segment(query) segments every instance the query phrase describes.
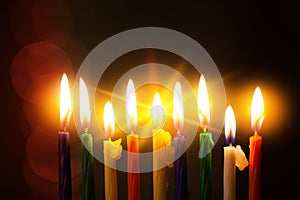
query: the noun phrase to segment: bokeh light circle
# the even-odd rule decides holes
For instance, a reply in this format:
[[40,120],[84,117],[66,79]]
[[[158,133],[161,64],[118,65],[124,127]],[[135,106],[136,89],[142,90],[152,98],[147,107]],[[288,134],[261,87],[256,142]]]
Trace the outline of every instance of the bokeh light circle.
[[[217,67],[210,56],[200,44],[188,36],[179,32],[165,28],[155,27],[144,27],[129,30],[122,32],[111,37],[96,46],[88,55],[83,62],[79,69],[75,79],[73,100],[79,99],[79,78],[81,77],[89,82],[89,93],[91,97],[91,107],[92,111],[91,116],[92,120],[90,130],[94,137],[94,141],[98,146],[94,150],[94,157],[104,164],[103,153],[103,141],[105,139],[103,130],[97,121],[95,101],[95,97],[99,81],[105,70],[114,60],[127,53],[136,50],[149,48],[156,49],[165,50],[180,56],[185,59],[195,67],[199,73],[204,75],[207,82],[207,86],[211,99],[211,116],[210,131],[212,133],[215,144],[221,133],[223,125],[223,120],[226,105],[225,102],[226,98],[223,80]],[[169,163],[163,162],[157,166],[157,169],[152,169],[152,156],[153,152],[148,153],[139,153],[140,159],[144,165],[140,166],[140,173],[148,172],[164,167]],[[132,153],[123,150],[121,159],[118,162],[115,168],[120,171],[128,172],[127,165],[127,156]],[[76,129],[80,135],[83,131],[80,123],[79,112],[79,101],[74,101],[74,117]],[[163,84],[161,79],[151,83]],[[208,149],[201,155],[205,155],[212,150]],[[159,67],[160,70],[165,67]],[[197,106],[193,109],[197,110]],[[147,77],[144,74],[143,78]],[[194,122],[197,123],[197,118]]]
[[55,95],[54,97],[53,93],[58,89],[53,86],[59,86],[61,75],[66,72],[70,78],[74,73],[71,61],[69,57],[66,52],[57,46],[47,42],[42,41],[40,42],[33,43],[22,48],[16,55],[11,65],[10,72],[11,79],[14,86],[17,92],[21,97],[30,102],[36,104],[49,104],[50,99],[53,103]]

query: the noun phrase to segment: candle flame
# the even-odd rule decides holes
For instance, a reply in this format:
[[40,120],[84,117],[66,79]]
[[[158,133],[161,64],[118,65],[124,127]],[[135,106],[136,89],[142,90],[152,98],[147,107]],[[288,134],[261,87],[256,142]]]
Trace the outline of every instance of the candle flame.
[[178,82],[177,81],[174,88],[173,103],[173,114],[172,114],[174,125],[177,130],[181,130],[183,126],[184,112],[183,106],[182,93],[181,84]]
[[131,78],[128,82],[126,96],[126,114],[127,126],[129,130],[129,131],[133,131],[136,129],[137,123],[137,109],[136,100],[135,87],[133,82]]
[[88,129],[90,126],[90,106],[88,92],[87,87],[83,79],[81,77],[80,79],[80,85],[79,89],[80,97],[80,115],[81,125],[83,129]]
[[231,106],[229,105],[226,110],[225,113],[225,135],[226,143],[234,143],[236,132],[236,124],[235,115],[233,110]]
[[66,129],[67,125],[68,126],[71,115],[71,100],[70,89],[68,81],[67,75],[64,73],[61,80],[60,100],[60,120],[61,126],[65,131]]
[[203,75],[202,74],[199,81],[198,92],[198,115],[200,123],[200,126],[204,128],[205,131],[210,122],[210,109],[208,92],[205,79]]
[[251,120],[252,130],[256,132],[260,131],[264,118],[264,103],[262,93],[259,87],[256,87],[256,88],[253,95],[251,110]]
[[162,128],[164,122],[165,114],[164,107],[163,109],[159,93],[156,92],[154,98],[151,113],[153,123],[156,128]]
[[110,101],[107,101],[104,108],[104,126],[105,136],[110,138],[113,137],[115,130],[115,129],[114,112],[113,107]]

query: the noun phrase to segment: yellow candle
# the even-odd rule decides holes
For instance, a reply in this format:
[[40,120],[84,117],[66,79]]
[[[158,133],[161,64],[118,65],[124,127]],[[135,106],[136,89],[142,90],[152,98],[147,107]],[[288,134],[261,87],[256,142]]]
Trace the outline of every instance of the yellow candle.
[[105,180],[105,199],[108,200],[118,200],[117,185],[116,162],[116,160],[120,159],[122,150],[122,148],[121,144],[122,140],[121,138],[115,141],[111,141],[111,138],[114,134],[115,125],[114,118],[114,113],[112,105],[109,101],[105,104],[104,113],[104,127],[105,133],[109,138],[110,139],[104,141],[103,143],[104,147],[103,154],[104,152],[104,162],[105,166],[104,170]]
[[168,162],[173,158],[174,154],[174,150],[171,144],[172,137],[171,137],[170,133],[162,129],[164,121],[165,115],[160,99],[160,96],[157,92],[154,97],[153,106],[151,111],[152,119],[153,123],[155,127],[153,130],[153,200],[166,200],[166,194],[168,187],[168,181],[166,175],[166,165],[172,166],[172,162]]

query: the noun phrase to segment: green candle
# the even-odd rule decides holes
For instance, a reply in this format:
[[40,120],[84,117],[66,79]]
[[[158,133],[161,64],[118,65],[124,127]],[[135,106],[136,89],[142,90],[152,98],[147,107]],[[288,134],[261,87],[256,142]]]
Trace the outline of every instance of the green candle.
[[212,155],[211,150],[214,144],[213,140],[212,139],[212,134],[209,132],[202,132],[204,133],[200,133],[200,138],[199,136],[200,142],[200,150],[199,154],[200,160],[200,199],[211,199],[211,188],[212,180],[211,182],[212,176]]
[[200,149],[199,153],[200,163],[200,199],[204,200],[211,199],[212,169],[212,155],[211,151],[214,145],[212,138],[212,134],[209,132],[207,132],[210,121],[210,114],[209,97],[205,79],[202,74],[199,82],[198,93],[198,113],[200,124],[203,129],[203,131],[199,136]]
[[93,143],[92,134],[88,132],[88,129],[90,125],[90,106],[89,102],[88,91],[85,83],[81,77],[80,80],[80,85],[79,89],[80,97],[80,115],[81,125],[84,130],[84,132],[81,136],[81,140],[83,144],[82,153],[82,176],[83,200],[93,200],[95,199],[94,176],[94,170],[93,147]]
[[82,179],[83,195],[83,199],[86,200],[91,200],[95,199],[94,177],[94,168],[93,149],[93,143],[92,134],[87,132],[86,132],[81,135],[81,139],[83,143],[82,154]]

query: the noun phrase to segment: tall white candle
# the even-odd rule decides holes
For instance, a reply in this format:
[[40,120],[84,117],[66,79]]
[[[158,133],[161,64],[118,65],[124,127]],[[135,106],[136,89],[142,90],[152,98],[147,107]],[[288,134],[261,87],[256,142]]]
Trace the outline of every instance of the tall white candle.
[[244,153],[241,148],[238,144],[237,147],[231,146],[234,142],[235,137],[236,133],[236,124],[234,112],[231,106],[229,105],[226,110],[225,115],[225,133],[226,143],[230,145],[225,147],[224,148],[224,172],[223,177],[224,175],[223,182],[223,199],[226,200],[235,200],[236,198],[236,170],[235,166],[239,167],[240,170],[243,170],[247,165],[248,167],[248,162],[246,158]]

